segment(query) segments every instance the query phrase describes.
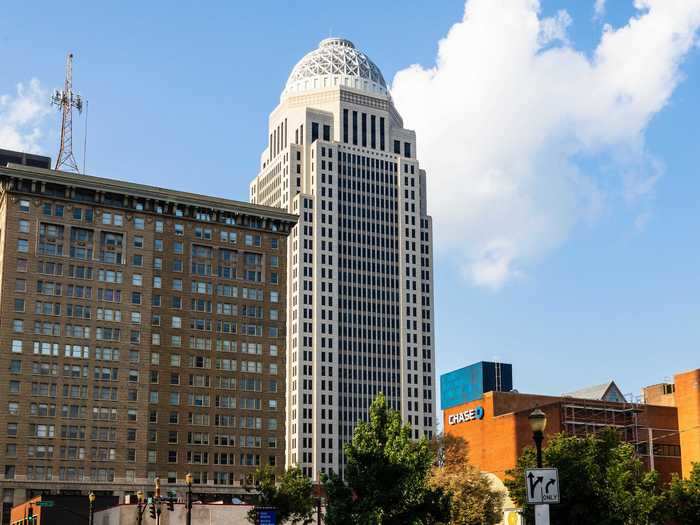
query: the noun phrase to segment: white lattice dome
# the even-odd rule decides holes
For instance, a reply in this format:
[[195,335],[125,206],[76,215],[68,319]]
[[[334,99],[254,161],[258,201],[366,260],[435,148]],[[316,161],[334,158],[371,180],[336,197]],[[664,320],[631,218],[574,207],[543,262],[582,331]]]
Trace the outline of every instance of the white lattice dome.
[[328,38],[321,41],[318,48],[304,56],[296,65],[288,78],[282,97],[298,94],[305,92],[337,86],[344,86],[365,91],[372,94],[388,95],[388,90],[382,74],[378,67],[363,53],[357,50],[351,41],[340,38]]

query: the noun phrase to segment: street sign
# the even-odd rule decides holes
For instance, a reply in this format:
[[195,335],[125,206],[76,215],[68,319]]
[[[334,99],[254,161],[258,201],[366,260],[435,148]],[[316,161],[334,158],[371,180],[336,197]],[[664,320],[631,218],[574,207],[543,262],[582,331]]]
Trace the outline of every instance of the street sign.
[[258,510],[258,525],[277,525],[276,512],[275,510]]
[[46,501],[40,501],[33,503],[37,506],[42,507],[53,507],[54,505],[54,501],[48,500]]
[[558,472],[557,468],[544,468],[540,469],[527,469],[525,472],[525,478],[527,499],[527,503],[532,504],[541,504],[560,503],[560,498]]

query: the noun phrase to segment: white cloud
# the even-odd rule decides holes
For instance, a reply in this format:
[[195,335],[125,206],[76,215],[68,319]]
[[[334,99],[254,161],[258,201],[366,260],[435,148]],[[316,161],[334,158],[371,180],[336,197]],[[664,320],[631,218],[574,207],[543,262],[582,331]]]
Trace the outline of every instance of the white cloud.
[[549,17],[542,20],[540,29],[539,42],[540,46],[545,46],[549,44],[559,42],[564,43],[568,43],[568,39],[566,34],[568,27],[572,24],[572,19],[566,10],[560,10],[555,17]]
[[49,99],[48,93],[43,89],[37,79],[32,79],[28,85],[21,83],[17,84],[15,95],[0,95],[0,148],[10,149],[28,152],[39,152],[39,142],[43,135],[42,127],[47,116],[50,112]]
[[636,13],[625,26],[615,29],[605,26],[592,58],[568,45],[566,28],[572,20],[565,11],[550,19],[540,17],[539,0],[467,0],[464,19],[452,27],[439,46],[436,66],[428,69],[415,65],[396,73],[391,93],[407,125],[417,131],[419,157],[428,174],[429,211],[434,215],[438,246],[460,260],[467,275],[477,284],[498,289],[563,243],[575,225],[594,215],[608,198],[610,183],[583,171],[579,159],[606,160],[614,165],[612,171],[626,203],[649,197],[663,167],[645,150],[644,133],[652,117],[666,105],[680,79],[679,66],[695,42],[700,21],[700,0],[635,0]]
[[606,0],[595,0],[594,9],[595,16],[596,18],[600,18],[605,14]]

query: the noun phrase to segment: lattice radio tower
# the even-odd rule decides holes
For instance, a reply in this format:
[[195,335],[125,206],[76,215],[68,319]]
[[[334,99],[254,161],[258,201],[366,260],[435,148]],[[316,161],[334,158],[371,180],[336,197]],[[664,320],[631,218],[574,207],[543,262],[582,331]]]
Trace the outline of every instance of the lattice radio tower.
[[63,167],[79,173],[79,168],[73,153],[72,146],[72,111],[74,107],[81,114],[83,105],[83,100],[79,94],[74,94],[72,87],[72,68],[73,54],[69,53],[67,56],[64,90],[60,90],[56,89],[51,99],[52,104],[56,105],[62,113],[61,133],[60,142],[60,149],[56,160],[55,169],[58,170]]

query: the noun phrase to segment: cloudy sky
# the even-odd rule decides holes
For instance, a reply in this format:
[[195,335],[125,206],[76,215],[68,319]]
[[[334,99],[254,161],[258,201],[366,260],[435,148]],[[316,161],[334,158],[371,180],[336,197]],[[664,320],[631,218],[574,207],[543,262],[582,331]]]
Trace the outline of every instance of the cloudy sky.
[[[430,210],[435,219],[438,370],[444,372],[480,359],[500,359],[515,364],[515,386],[523,391],[557,393],[615,378],[625,392],[637,393],[642,385],[666,380],[676,371],[700,366],[700,194],[698,128],[700,113],[700,0],[498,0],[379,2],[360,1],[336,7],[320,2],[289,0],[240,5],[222,1],[174,6],[169,2],[123,2],[108,9],[79,1],[67,16],[58,12],[47,2],[9,2],[0,31],[0,146],[56,155],[59,115],[46,104],[51,90],[61,84],[66,51],[75,52],[75,85],[89,101],[88,173],[243,199],[267,136],[266,123],[293,64],[330,34],[352,39],[383,71],[407,126],[417,130],[419,159],[428,172]],[[79,162],[83,165],[83,120],[74,126]]]

